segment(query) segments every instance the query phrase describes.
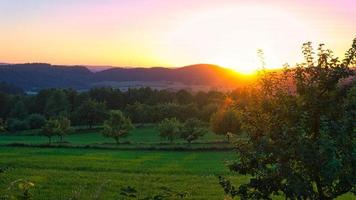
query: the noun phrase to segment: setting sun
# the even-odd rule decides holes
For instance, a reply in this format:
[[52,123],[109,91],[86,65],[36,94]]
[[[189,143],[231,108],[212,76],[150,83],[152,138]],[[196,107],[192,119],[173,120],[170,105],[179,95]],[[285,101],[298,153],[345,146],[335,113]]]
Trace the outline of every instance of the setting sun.
[[[256,55],[256,50],[260,48],[266,52],[266,68],[277,68],[281,67],[286,56],[283,46],[290,47],[294,45],[289,39],[290,36],[281,30],[286,30],[291,33],[309,29],[308,24],[298,20],[297,17],[281,9],[266,6],[262,7],[249,5],[251,6],[242,6],[234,8],[222,8],[203,11],[198,14],[190,16],[181,22],[177,28],[175,28],[165,42],[175,44],[171,41],[178,41],[184,44],[189,44],[189,46],[183,46],[182,50],[178,45],[172,52],[167,49],[162,53],[166,55],[164,52],[174,53],[174,55],[168,55],[168,59],[174,59],[173,56],[183,56],[182,61],[186,55],[182,54],[189,49],[202,49],[202,54],[199,58],[206,63],[215,63],[235,70],[242,73],[252,73],[260,68],[260,64]],[[300,41],[307,38],[306,32],[296,35],[295,40]],[[307,33],[311,36],[315,33]]]

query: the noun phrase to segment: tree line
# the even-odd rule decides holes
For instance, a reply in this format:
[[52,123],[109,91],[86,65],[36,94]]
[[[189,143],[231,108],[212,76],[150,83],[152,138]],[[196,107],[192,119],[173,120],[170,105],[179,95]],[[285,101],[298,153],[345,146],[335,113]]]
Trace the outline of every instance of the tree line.
[[210,121],[210,116],[215,113],[219,105],[225,98],[226,94],[214,91],[208,92],[200,92],[193,94],[185,90],[180,90],[176,92],[164,90],[154,90],[150,88],[130,89],[125,92],[112,88],[106,87],[104,88],[94,88],[86,92],[80,92],[70,89],[48,89],[42,90],[36,95],[17,95],[0,92],[0,118],[8,131],[16,131],[41,128],[44,124],[46,120],[64,117],[70,120],[73,126],[82,125],[91,128],[96,125],[101,125],[109,116],[109,111],[114,110],[121,110],[124,114],[130,118],[133,123],[158,123],[166,118],[171,118],[175,117],[182,121],[189,118],[196,118],[206,122]]

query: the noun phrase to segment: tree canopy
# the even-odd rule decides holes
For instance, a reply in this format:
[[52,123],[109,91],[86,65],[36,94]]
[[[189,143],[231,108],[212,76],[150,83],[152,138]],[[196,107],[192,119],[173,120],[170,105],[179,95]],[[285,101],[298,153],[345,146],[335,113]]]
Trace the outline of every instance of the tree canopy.
[[128,136],[128,135],[133,128],[133,126],[130,119],[129,118],[124,116],[122,112],[118,110],[114,110],[110,112],[108,120],[104,121],[103,127],[103,131],[102,132],[104,136],[109,137],[115,139],[116,143],[119,144],[121,138]]
[[160,137],[168,140],[172,143],[174,139],[175,139],[179,137],[182,126],[181,122],[178,119],[174,118],[167,118],[163,120],[158,124],[158,128],[160,136]]
[[190,144],[192,141],[196,140],[205,135],[208,131],[208,129],[205,124],[201,121],[195,118],[189,118],[191,119],[187,119],[183,125],[183,126],[180,133],[180,137],[185,140]]
[[219,110],[214,114],[212,116],[210,122],[210,126],[213,132],[217,134],[227,136],[228,140],[229,139],[231,135],[236,135],[241,133],[241,123],[240,114],[236,109],[236,108],[231,107],[233,108],[223,108]]
[[81,104],[76,110],[75,113],[76,121],[79,121],[79,124],[86,124],[91,128],[95,125],[102,123],[107,115],[105,104],[97,102],[97,101],[89,99]]
[[350,69],[351,63],[355,63],[356,38],[351,48],[342,62],[332,56],[331,51],[324,49],[324,45],[319,46],[317,57],[315,60],[311,43],[304,44],[303,53],[307,61],[291,69],[286,69],[282,72],[266,72],[261,75],[259,85],[255,89],[251,98],[243,110],[242,119],[243,129],[246,134],[235,141],[238,158],[230,165],[230,169],[241,174],[247,174],[251,176],[250,181],[235,188],[225,182],[221,181],[227,192],[233,196],[238,195],[243,199],[271,199],[272,195],[282,193],[289,199],[318,199],[323,200],[332,199],[350,191],[355,192],[356,174],[356,167],[355,151],[356,147],[355,112],[355,86],[351,89],[342,85],[341,81],[350,76],[354,75],[354,71]]

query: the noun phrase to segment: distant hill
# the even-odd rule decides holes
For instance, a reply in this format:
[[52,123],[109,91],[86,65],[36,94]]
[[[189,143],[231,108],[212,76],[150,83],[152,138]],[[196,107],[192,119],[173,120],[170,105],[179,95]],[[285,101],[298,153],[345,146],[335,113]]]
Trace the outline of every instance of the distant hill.
[[127,87],[130,87],[130,83],[140,82],[143,87],[146,83],[161,83],[169,88],[174,88],[176,84],[180,87],[188,88],[198,86],[204,86],[208,88],[214,88],[225,89],[239,86],[244,83],[243,77],[231,70],[223,68],[217,65],[203,64],[192,65],[179,68],[165,68],[161,67],[147,68],[121,68],[115,67],[100,71],[94,72],[83,66],[62,66],[39,63],[32,63],[28,64],[12,64],[0,65],[0,81],[19,86],[27,91],[31,90],[33,91],[45,88],[72,88],[82,90],[88,89],[94,86],[113,85],[120,85],[120,83],[125,83]]

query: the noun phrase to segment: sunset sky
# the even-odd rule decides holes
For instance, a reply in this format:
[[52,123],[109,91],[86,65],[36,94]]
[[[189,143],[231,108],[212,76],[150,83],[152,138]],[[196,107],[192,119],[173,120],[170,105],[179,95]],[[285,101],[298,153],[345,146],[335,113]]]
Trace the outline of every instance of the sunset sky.
[[97,65],[126,66],[158,66],[175,67],[198,63],[210,63],[232,68],[241,72],[250,72],[259,66],[256,54],[256,49],[261,48],[265,53],[267,67],[278,67],[287,62],[291,64],[301,61],[300,49],[303,42],[310,41],[317,43],[322,42],[335,51],[336,55],[342,56],[356,34],[356,0],[298,0],[294,1],[282,0],[273,1],[269,0],[257,1],[227,0],[0,0],[0,62],[18,63],[27,62],[45,62],[55,64],[74,64]]

